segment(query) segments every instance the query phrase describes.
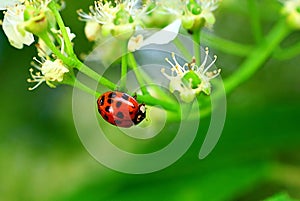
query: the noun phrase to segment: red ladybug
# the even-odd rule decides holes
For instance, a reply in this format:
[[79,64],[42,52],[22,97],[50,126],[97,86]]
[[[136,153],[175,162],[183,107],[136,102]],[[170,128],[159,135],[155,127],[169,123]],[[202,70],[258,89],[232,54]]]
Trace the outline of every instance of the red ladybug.
[[98,106],[98,110],[102,117],[108,122],[119,127],[131,127],[132,125],[136,125],[140,123],[144,119],[146,115],[145,104],[138,104],[135,98],[130,96],[126,93],[114,91],[108,91],[103,94],[98,98],[97,102]]

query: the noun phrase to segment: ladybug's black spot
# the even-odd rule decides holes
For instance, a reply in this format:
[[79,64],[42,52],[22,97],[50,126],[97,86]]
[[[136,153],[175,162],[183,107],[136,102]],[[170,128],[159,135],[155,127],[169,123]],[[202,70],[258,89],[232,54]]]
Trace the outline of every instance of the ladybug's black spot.
[[119,120],[115,120],[115,124],[118,125],[119,125],[123,122]]
[[111,98],[107,99],[107,103],[110,104],[113,102],[113,99],[109,99]]
[[110,112],[110,106],[106,106],[105,109],[106,112]]
[[108,96],[108,98],[111,98],[109,99],[116,97],[117,94],[115,92],[111,92]]
[[109,118],[107,115],[104,115],[103,117],[107,122]]
[[128,100],[129,98],[129,96],[127,94],[123,93],[122,97],[124,100]]
[[118,112],[116,116],[121,119],[125,118],[124,117],[123,113],[122,112]]
[[106,97],[102,96],[100,100],[100,105],[101,107],[104,103],[104,98]]
[[116,104],[116,107],[119,108],[122,104],[121,100],[120,102],[119,100]]
[[129,114],[132,115],[133,113],[133,111],[130,111]]

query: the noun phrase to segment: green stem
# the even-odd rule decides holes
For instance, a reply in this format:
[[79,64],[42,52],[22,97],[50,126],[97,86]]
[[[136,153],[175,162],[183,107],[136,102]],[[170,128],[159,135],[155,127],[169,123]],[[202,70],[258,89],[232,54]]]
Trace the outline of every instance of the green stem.
[[158,86],[153,83],[151,79],[143,70],[144,69],[139,69],[139,72],[140,70],[142,77],[143,75],[143,78],[148,85],[148,87],[152,89],[157,95],[158,96],[162,99],[165,100],[169,100],[167,101],[171,104],[177,104],[177,103],[174,99],[170,98],[170,96]]
[[77,79],[76,79],[75,75],[71,70],[70,72],[64,75],[64,78],[62,84],[65,84],[70,86],[75,87],[94,96],[97,98],[101,95],[101,94],[94,90],[93,90],[81,82]]
[[[129,63],[131,68],[132,68],[136,75],[138,81],[140,85],[141,86],[146,86],[154,90],[157,95],[161,99],[166,101],[170,104],[177,105],[177,102],[175,101],[160,88],[157,86],[153,84],[151,78],[142,70],[144,69],[139,69],[137,68],[137,64],[133,54],[131,53],[129,53],[128,58]],[[145,95],[150,94],[147,89],[146,87],[145,88],[141,87],[142,92]],[[143,91],[144,89],[144,93]]]
[[63,44],[61,44],[65,41],[62,41],[60,37],[59,37],[57,33],[53,33],[49,28],[48,30],[48,34],[49,32],[50,36],[52,36],[56,42],[57,42],[59,47],[62,47]]
[[198,31],[193,32],[193,38],[194,44],[193,42],[194,46],[193,44],[194,48],[194,54],[196,61],[196,63],[199,67],[201,63],[201,57],[200,46],[201,48],[200,43],[200,38],[201,30],[200,30]]
[[120,90],[122,91],[126,91],[127,74],[128,67],[127,54],[127,47],[128,41],[124,41],[124,42],[122,41],[123,45],[122,43],[122,52],[121,69],[121,73],[120,86]]
[[177,48],[182,54],[187,61],[191,61],[192,60],[192,56],[189,51],[186,47],[180,40],[177,36],[173,41],[173,42]]
[[73,86],[79,89],[92,95],[96,97],[97,99],[101,94],[96,91],[93,90],[88,87],[82,83],[78,80],[77,80],[73,83],[75,84],[70,86]]
[[282,49],[280,48],[274,52],[274,56],[276,59],[287,60],[285,59],[290,59],[294,57],[299,55],[300,53],[300,42],[297,43],[292,46],[285,48]]
[[55,2],[56,1],[51,1],[48,5],[49,9],[51,10],[55,17],[57,23],[61,31],[65,44],[67,54],[72,57],[73,56],[75,56],[73,49],[73,46],[71,42],[65,26],[61,16],[59,12],[58,11],[57,6]]
[[117,85],[116,85],[107,79],[101,76],[97,73],[88,67],[84,64],[75,56],[73,58],[71,57],[67,57],[60,52],[57,48],[52,42],[47,32],[42,34],[39,35],[39,36],[51,50],[56,56],[58,58],[67,66],[70,68],[68,69],[76,68],[86,75],[97,81],[102,85],[107,87],[112,90],[116,89]]
[[175,112],[176,115],[178,111],[179,113],[179,108],[178,104],[174,104],[170,103],[169,102],[165,100],[161,100],[153,97],[149,94],[145,94],[147,95],[137,95],[137,101],[139,102],[146,103],[146,105],[152,106],[156,106],[158,105],[169,111]]
[[115,90],[117,87],[117,85],[112,82],[104,77],[99,75],[99,74],[94,71],[84,64],[78,59],[76,58],[73,63],[73,67],[77,68],[79,71],[93,79],[99,82],[99,84],[100,84],[112,90]]
[[241,44],[231,41],[221,38],[211,34],[203,33],[202,36],[203,42],[208,44],[209,46],[213,48],[229,54],[232,54],[238,56],[248,56],[252,50],[253,48],[252,46],[248,45]]
[[251,20],[250,22],[252,30],[256,43],[259,43],[262,39],[262,32],[260,23],[260,19],[259,12],[256,0],[248,0],[248,4],[250,20]]
[[[63,38],[65,43],[66,51],[69,57],[66,57],[63,55],[58,51],[57,50],[56,52],[57,48],[50,48],[53,52],[55,54],[67,65],[69,66],[78,68],[81,72],[96,80],[101,84],[113,90],[116,88],[116,85],[98,74],[85,65],[79,60],[78,59],[73,50],[73,46],[71,42],[67,31],[63,21],[59,12],[58,11],[55,1],[51,1],[48,5],[49,8],[53,13],[56,19],[56,21],[62,33]],[[47,45],[51,45],[54,46],[52,43],[48,41]]]
[[49,49],[59,58],[65,63],[66,62],[68,62],[68,58],[61,53],[55,45],[54,45],[47,32],[44,32],[38,35],[38,37],[42,39]]
[[128,54],[128,60],[136,76],[138,82],[141,88],[142,94],[144,95],[148,95],[149,93],[147,89],[146,84],[143,79],[143,77],[141,73],[138,69],[137,64],[135,60],[134,56],[131,52],[129,53]]
[[224,81],[226,92],[226,93],[230,93],[232,91],[242,83],[251,77],[263,64],[268,58],[274,50],[280,43],[290,32],[290,30],[285,22],[285,20],[279,20],[279,21],[262,42],[255,48],[253,50],[238,70],[235,71],[235,73],[226,79]]

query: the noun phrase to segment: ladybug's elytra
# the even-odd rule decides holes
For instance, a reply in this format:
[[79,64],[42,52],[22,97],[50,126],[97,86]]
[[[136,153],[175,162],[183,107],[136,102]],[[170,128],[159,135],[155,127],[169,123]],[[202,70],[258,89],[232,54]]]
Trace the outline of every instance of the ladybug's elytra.
[[108,122],[119,127],[125,127],[127,128],[138,124],[145,118],[146,114],[145,105],[143,104],[138,104],[135,98],[127,94],[122,92],[113,91],[109,91],[104,93],[98,98],[97,102],[98,106],[98,110],[102,117]]

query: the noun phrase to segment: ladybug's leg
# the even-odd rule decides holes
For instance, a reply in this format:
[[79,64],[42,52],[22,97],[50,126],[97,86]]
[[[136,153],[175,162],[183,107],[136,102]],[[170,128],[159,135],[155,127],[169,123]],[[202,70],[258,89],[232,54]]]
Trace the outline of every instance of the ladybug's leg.
[[133,96],[134,99],[138,98],[137,97],[137,93],[135,92]]

